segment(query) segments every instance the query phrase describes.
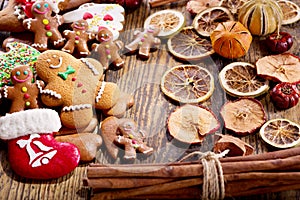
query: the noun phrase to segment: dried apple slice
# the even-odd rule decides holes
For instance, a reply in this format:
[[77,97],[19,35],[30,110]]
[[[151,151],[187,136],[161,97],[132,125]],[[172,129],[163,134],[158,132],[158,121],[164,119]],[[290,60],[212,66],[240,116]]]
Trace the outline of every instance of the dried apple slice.
[[219,80],[221,85],[227,93],[233,96],[244,97],[256,97],[268,91],[269,89],[269,85],[268,80],[266,80],[258,76],[257,75],[255,66],[249,63],[245,62],[234,62],[227,65],[220,71],[219,76]]
[[235,101],[230,101],[225,104],[221,109],[220,113],[224,121],[225,128],[239,136],[244,136],[252,134],[260,128],[266,121],[266,114],[264,109],[261,103],[257,100],[253,98],[241,98]]
[[206,37],[209,37],[211,33],[217,26],[220,22],[231,21],[235,20],[234,19],[233,15],[231,13],[227,8],[219,6],[215,6],[215,7],[208,8],[197,14],[194,19],[192,25],[199,34]]
[[284,25],[291,24],[297,22],[300,18],[300,9],[298,5],[291,1],[287,0],[277,0],[277,2],[281,8],[283,12],[283,19],[282,24]]
[[167,45],[169,50],[172,55],[181,60],[192,61],[196,60],[200,60],[202,58],[209,56],[214,53],[211,42],[208,38],[199,35],[192,26],[191,26],[183,28],[178,34],[177,34],[168,39]]
[[197,14],[209,7],[212,7],[217,6],[221,3],[220,2],[219,0],[209,0],[211,1],[203,0],[190,0],[189,2],[188,0],[186,7],[187,11],[191,13],[193,15]]
[[176,10],[166,9],[167,10],[162,10],[154,13],[152,14],[148,17],[147,18],[144,23],[144,28],[150,27],[148,26],[150,25],[154,25],[159,27],[160,29],[158,36],[162,38],[167,38],[178,32],[184,27],[185,23],[185,19],[184,15],[180,12]]
[[261,127],[260,131],[260,135],[263,140],[264,141],[270,145],[277,148],[289,148],[299,144],[300,140],[300,125],[287,119],[273,119],[268,121]]
[[289,82],[291,83],[296,82],[300,80],[300,58],[292,54],[288,53],[282,53],[284,54],[272,55],[263,57],[259,59],[256,63],[257,70],[257,74],[267,79],[277,82]]
[[194,105],[186,104],[178,108],[170,114],[168,121],[168,130],[171,136],[172,136],[179,141],[186,143],[192,144],[201,143],[204,139],[207,134],[213,133],[218,130],[220,126],[219,122],[213,113],[209,109]]
[[237,14],[239,10],[247,0],[221,0],[220,4],[218,5],[229,9],[231,13],[235,15],[236,14]]
[[211,73],[206,69],[197,65],[180,65],[172,68],[165,72],[161,80],[161,89],[163,93],[172,99],[182,103],[198,103],[207,100],[212,94],[214,90],[214,79]]
[[253,153],[254,149],[252,146],[238,138],[230,135],[216,134],[214,135],[219,138],[215,139],[217,140],[214,145],[213,151],[216,153],[220,153],[228,149],[229,149],[229,152],[225,155],[230,157],[233,156],[244,156],[249,155]]

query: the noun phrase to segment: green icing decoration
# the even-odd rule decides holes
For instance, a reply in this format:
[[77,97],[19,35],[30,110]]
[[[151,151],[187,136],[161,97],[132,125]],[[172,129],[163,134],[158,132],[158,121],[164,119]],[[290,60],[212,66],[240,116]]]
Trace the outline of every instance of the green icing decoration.
[[58,72],[58,76],[59,76],[64,80],[66,80],[69,74],[71,74],[75,73],[75,69],[71,66],[69,66],[71,65],[67,66],[67,71],[63,72]]

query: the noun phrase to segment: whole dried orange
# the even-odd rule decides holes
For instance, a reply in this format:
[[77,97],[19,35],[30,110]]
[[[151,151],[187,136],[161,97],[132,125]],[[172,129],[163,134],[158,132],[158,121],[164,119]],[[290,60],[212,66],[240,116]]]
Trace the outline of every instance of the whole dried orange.
[[166,71],[163,76],[161,80],[161,89],[163,93],[172,99],[182,103],[196,103],[204,101],[208,99],[212,94],[214,90],[214,79],[211,73],[206,69],[197,65],[180,65],[172,68]]
[[172,55],[181,60],[191,61],[198,60],[199,60],[205,57],[209,56],[215,52],[212,48],[211,41],[206,37],[200,36],[195,30],[192,26],[191,26],[183,28],[178,34],[176,34],[168,39],[167,45],[169,50]]
[[245,62],[234,62],[227,65],[220,71],[219,76],[219,80],[221,85],[227,93],[233,96],[244,97],[255,97],[261,95],[269,90],[269,81],[258,76],[257,77],[256,67],[252,64]]
[[238,19],[253,35],[264,36],[274,32],[275,30],[279,30],[281,26],[283,18],[283,13],[280,7],[276,1],[277,0],[248,0],[248,1],[244,3],[242,7],[241,7],[238,15]]
[[287,148],[292,147],[300,143],[300,125],[287,119],[273,119],[268,121],[261,127],[260,131],[260,135],[263,140],[264,141],[270,145],[277,148]]
[[212,32],[210,36],[212,44],[214,51],[223,57],[233,59],[241,57],[245,55],[248,51],[250,47],[252,40],[252,36],[248,29],[243,26],[240,22],[233,21],[229,21],[227,22],[219,23],[215,30]]
[[172,136],[179,141],[186,143],[190,143],[193,144],[202,142],[207,134],[213,133],[218,130],[220,126],[219,122],[213,113],[207,108],[200,107],[195,105],[186,104],[178,108],[173,112],[170,115],[168,119],[168,130],[171,136]]
[[272,55],[263,57],[257,60],[256,65],[257,70],[257,74],[267,79],[278,82],[288,82],[292,83],[295,82],[300,81],[300,58],[292,54],[288,53],[282,53],[284,54]]
[[247,135],[252,134],[256,131],[265,123],[266,119],[266,114],[264,109],[261,103],[257,100],[253,98],[241,98],[237,100],[225,103],[220,112],[223,119],[225,128],[231,131],[235,134],[239,136],[243,136]]

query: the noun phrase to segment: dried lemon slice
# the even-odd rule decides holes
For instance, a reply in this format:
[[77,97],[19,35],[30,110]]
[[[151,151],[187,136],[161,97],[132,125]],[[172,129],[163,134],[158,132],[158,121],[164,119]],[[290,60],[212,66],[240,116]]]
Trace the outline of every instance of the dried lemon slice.
[[297,22],[300,18],[300,9],[298,5],[291,1],[287,0],[278,0],[277,2],[281,8],[283,12],[283,19],[282,24],[284,25],[291,24]]
[[270,145],[277,148],[287,148],[292,147],[296,145],[300,142],[300,126],[297,124],[287,119],[273,119],[268,121],[261,127],[260,131],[260,135],[263,140],[264,141]]
[[199,34],[206,37],[209,37],[211,33],[217,26],[220,22],[231,21],[235,20],[234,19],[233,15],[231,13],[227,8],[219,6],[214,7],[208,8],[197,14],[194,19],[192,25]]
[[184,103],[196,103],[204,101],[208,99],[212,94],[214,90],[214,81],[213,77],[210,72],[206,69],[197,65],[180,65],[172,68],[165,72],[161,80],[161,89],[164,94],[174,100]]
[[202,58],[206,57],[214,53],[211,42],[207,37],[200,36],[195,30],[192,26],[191,26],[183,28],[178,34],[176,34],[168,39],[167,45],[169,50],[171,54],[179,59],[184,60],[191,61],[198,60]]
[[249,63],[245,62],[234,62],[227,65],[223,68],[219,74],[219,80],[221,85],[227,93],[233,96],[244,97],[256,97],[268,91],[269,87],[269,83],[268,80],[266,80],[258,76],[257,75],[255,66]]
[[224,120],[224,124],[225,128],[231,131],[235,134],[239,136],[244,136],[255,133],[266,121],[266,114],[264,109],[261,103],[257,100],[253,98],[241,98],[237,100],[225,103],[220,112],[221,115]]
[[295,82],[300,81],[300,58],[292,54],[288,53],[282,53],[284,54],[272,55],[263,57],[257,60],[256,64],[257,72],[258,75],[274,81],[284,82],[288,82],[292,83]]
[[185,25],[185,19],[184,15],[180,12],[175,10],[167,9],[166,10],[162,10],[154,13],[152,14],[148,17],[147,18],[144,23],[144,28],[150,27],[148,26],[150,25],[154,25],[159,27],[161,31],[158,35],[159,37],[163,38],[167,38],[171,36],[181,30]]
[[213,113],[209,109],[200,107],[195,105],[186,104],[183,106],[178,108],[170,114],[168,121],[168,130],[170,134],[176,139],[182,142],[189,143],[201,143],[204,139],[206,135],[217,131],[220,126],[219,122]]

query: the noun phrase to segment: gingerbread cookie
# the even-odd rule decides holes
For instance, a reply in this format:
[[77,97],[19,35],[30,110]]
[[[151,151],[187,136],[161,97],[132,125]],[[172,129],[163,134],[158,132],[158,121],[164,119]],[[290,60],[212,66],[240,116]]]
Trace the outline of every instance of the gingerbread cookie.
[[0,87],[7,85],[12,85],[10,77],[11,72],[14,67],[20,65],[24,65],[29,66],[33,74],[34,75],[35,75],[35,71],[34,64],[36,62],[37,58],[40,54],[40,52],[34,48],[26,44],[18,42],[10,42],[12,43],[8,43],[3,47],[9,52],[1,53],[0,56]]
[[5,86],[3,90],[3,97],[11,100],[12,102],[10,110],[10,113],[21,111],[27,109],[39,108],[38,103],[39,88],[42,88],[44,85],[42,81],[37,81],[37,83],[32,83],[33,75],[32,71],[31,71],[30,67],[26,66],[27,65],[23,65],[14,68],[11,73],[11,78],[13,85],[14,86]]
[[81,19],[85,19],[87,22],[89,26],[88,32],[92,33],[97,34],[100,27],[105,27],[109,29],[112,33],[113,35],[113,40],[116,40],[119,36],[119,32],[123,30],[123,24],[125,20],[124,15],[125,11],[123,7],[118,4],[101,4],[91,3],[87,3],[82,5],[77,9],[73,11],[68,12],[63,15],[66,24],[67,23],[72,23]]
[[125,150],[124,159],[127,160],[133,160],[137,157],[137,152],[146,155],[151,155],[153,152],[153,148],[148,146],[144,141],[146,136],[144,132],[138,129],[137,125],[132,119],[124,118],[119,119],[113,116],[109,116],[101,124],[101,133],[105,144],[111,156],[116,159],[120,148],[117,146],[119,146]]
[[123,48],[123,42],[119,40],[115,41],[113,41],[113,36],[112,32],[108,29],[104,27],[100,28],[96,36],[96,38],[100,43],[101,44],[93,43],[92,48],[98,56],[98,58],[105,70],[109,68],[110,64],[118,68],[122,68],[123,67],[125,62],[121,57],[118,52],[119,52],[119,50]]
[[157,37],[155,37],[159,34],[160,30],[160,29],[154,26],[149,26],[147,29],[142,32],[140,31],[135,31],[134,34],[135,39],[132,42],[125,46],[126,51],[130,52],[128,53],[133,53],[138,52],[138,56],[143,59],[147,59],[149,58],[151,49],[157,48],[161,43],[161,40]]
[[52,7],[46,1],[38,0],[32,6],[31,11],[34,18],[25,19],[23,22],[24,28],[35,33],[34,42],[32,46],[41,51],[47,50],[48,48],[48,41],[50,41],[54,46],[56,48],[62,47],[64,44],[64,39],[58,29],[58,28],[63,22],[63,17],[59,15],[54,15],[56,16],[52,17]]
[[[103,67],[97,60],[90,58],[86,58],[76,59],[75,57],[68,53],[56,50],[47,50],[40,55],[36,64],[37,74],[46,84],[45,88],[41,91],[41,100],[47,107],[62,107],[60,115],[63,125],[71,129],[87,127],[94,115],[93,108],[104,110],[111,109],[115,106],[121,103],[129,106],[127,102],[120,98],[120,91],[118,86],[114,83],[101,81],[103,74]],[[125,108],[122,112],[126,112]]]
[[87,32],[88,28],[88,24],[84,19],[73,22],[71,26],[73,30],[71,31],[66,29],[63,33],[64,37],[67,39],[67,43],[65,45],[62,49],[62,51],[64,51],[68,53],[73,54],[75,48],[78,52],[80,56],[86,56],[90,54],[89,48],[88,47],[87,42],[95,38],[95,35],[91,33]]

